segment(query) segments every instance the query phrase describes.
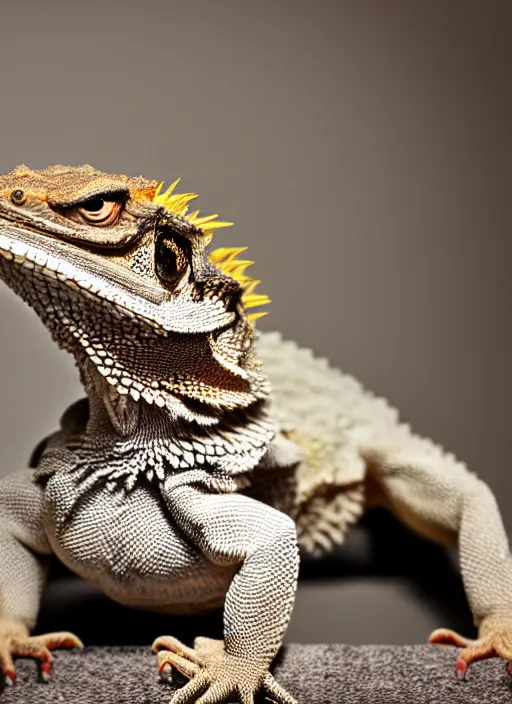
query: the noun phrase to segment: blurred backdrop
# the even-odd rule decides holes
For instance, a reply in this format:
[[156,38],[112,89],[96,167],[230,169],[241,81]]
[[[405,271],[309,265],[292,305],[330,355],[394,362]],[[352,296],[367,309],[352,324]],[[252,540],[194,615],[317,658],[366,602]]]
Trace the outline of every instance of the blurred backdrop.
[[[91,163],[99,169],[171,181],[181,175],[183,188],[201,193],[198,207],[237,224],[216,237],[219,245],[249,245],[255,273],[273,299],[271,314],[259,324],[262,329],[279,329],[364,381],[372,390],[389,398],[419,432],[433,437],[466,460],[497,492],[509,533],[512,529],[511,392],[511,205],[512,44],[510,34],[512,7],[507,0],[315,0],[237,0],[54,1],[27,0],[3,6],[0,27],[0,172],[23,162],[37,169],[52,163]],[[36,440],[53,429],[62,410],[81,393],[72,360],[56,349],[36,316],[2,285],[0,292],[0,469],[4,474],[25,465]],[[322,633],[308,620],[307,586],[302,590],[290,633],[297,639],[398,641],[417,636],[405,626],[393,636],[390,602],[404,603],[398,591],[383,591],[378,611],[369,620],[390,620],[381,636],[374,623],[347,638],[326,610]],[[374,601],[353,584],[350,599],[359,599],[367,613]],[[337,587],[330,587],[325,603],[337,604]],[[406,609],[399,620],[412,622]]]

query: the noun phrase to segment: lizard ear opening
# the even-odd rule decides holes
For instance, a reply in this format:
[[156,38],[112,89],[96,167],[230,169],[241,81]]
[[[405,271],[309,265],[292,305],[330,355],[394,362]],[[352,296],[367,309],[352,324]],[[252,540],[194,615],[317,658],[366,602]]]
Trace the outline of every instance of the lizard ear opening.
[[174,232],[168,228],[163,228],[157,232],[155,242],[155,270],[158,277],[162,284],[170,291],[174,290],[190,267],[191,256],[190,243],[186,238]]

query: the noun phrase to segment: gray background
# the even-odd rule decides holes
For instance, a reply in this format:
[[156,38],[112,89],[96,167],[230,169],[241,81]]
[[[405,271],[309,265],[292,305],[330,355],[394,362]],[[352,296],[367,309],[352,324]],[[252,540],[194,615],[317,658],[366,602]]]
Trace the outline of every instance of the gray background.
[[[54,163],[90,163],[103,170],[172,180],[181,175],[184,188],[202,194],[197,207],[235,221],[238,226],[216,237],[219,245],[250,244],[255,273],[275,302],[261,328],[278,328],[363,380],[371,389],[389,398],[418,431],[436,438],[466,460],[497,492],[509,531],[512,527],[510,452],[512,326],[510,322],[510,204],[512,44],[510,2],[459,0],[243,1],[41,2],[1,3],[0,40],[0,172],[24,161],[35,168]],[[54,427],[61,410],[81,392],[71,359],[58,352],[36,317],[3,286],[0,291],[1,370],[0,433],[2,473],[23,466],[34,443]],[[331,609],[326,607],[324,624],[308,622],[307,586],[301,592],[290,635],[295,639],[406,640],[425,630],[405,609],[395,625],[390,604],[405,603],[398,590],[382,589],[378,610],[362,585],[351,584],[350,599],[359,604],[370,626],[347,638],[333,626]],[[339,593],[326,585],[325,602],[335,609]]]

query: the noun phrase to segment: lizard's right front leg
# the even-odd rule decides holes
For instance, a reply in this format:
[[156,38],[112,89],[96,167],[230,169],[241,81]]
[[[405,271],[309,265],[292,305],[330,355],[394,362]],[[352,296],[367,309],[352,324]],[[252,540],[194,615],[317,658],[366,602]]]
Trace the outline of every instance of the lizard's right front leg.
[[70,633],[54,633],[38,636],[30,636],[29,631],[34,627],[38,614],[47,568],[48,557],[52,552],[44,531],[44,505],[42,488],[33,483],[31,469],[0,479],[0,665],[6,685],[14,684],[16,676],[13,657],[31,657],[39,662],[41,678],[45,681],[49,679],[52,657],[50,650],[65,647],[82,647],[81,641]]
[[290,518],[276,510],[251,498],[236,494],[209,494],[197,487],[182,486],[169,490],[164,489],[164,498],[175,523],[189,539],[191,546],[216,565],[238,566],[226,596],[224,610],[224,641],[197,638],[193,649],[168,636],[158,638],[153,645],[154,651],[159,651],[158,664],[161,674],[175,668],[191,681],[172,698],[173,704],[220,704],[236,698],[244,704],[253,704],[255,694],[262,688],[278,704],[294,704],[295,700],[275,681],[268,669],[280,645],[292,612],[298,572],[298,552],[295,526]]

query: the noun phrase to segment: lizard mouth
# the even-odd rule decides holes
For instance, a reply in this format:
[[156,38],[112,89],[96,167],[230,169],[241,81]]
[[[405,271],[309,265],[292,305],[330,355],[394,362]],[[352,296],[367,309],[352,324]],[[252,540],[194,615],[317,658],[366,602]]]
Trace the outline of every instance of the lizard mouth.
[[[235,321],[235,314],[227,309],[221,301],[206,300],[199,302],[181,297],[176,297],[117,262],[78,246],[18,226],[4,220],[0,225],[0,275],[12,288],[13,268],[17,270],[18,276],[27,276],[40,281],[46,297],[53,292],[58,296],[59,288],[65,287],[66,293],[79,289],[84,296],[109,307],[120,316],[138,319],[142,324],[163,335],[167,333],[207,333],[228,327]],[[52,284],[48,290],[44,285],[45,281]]]

